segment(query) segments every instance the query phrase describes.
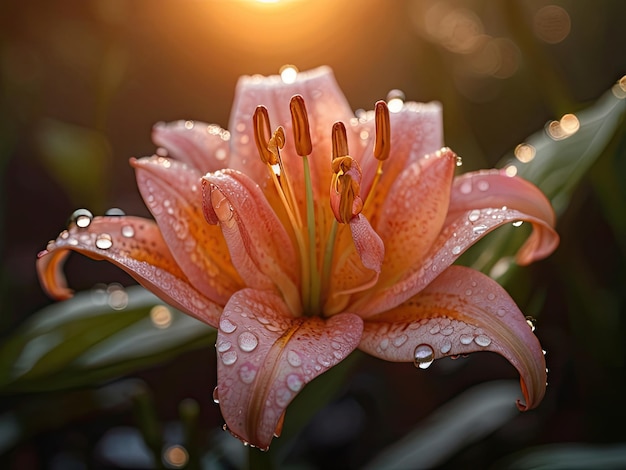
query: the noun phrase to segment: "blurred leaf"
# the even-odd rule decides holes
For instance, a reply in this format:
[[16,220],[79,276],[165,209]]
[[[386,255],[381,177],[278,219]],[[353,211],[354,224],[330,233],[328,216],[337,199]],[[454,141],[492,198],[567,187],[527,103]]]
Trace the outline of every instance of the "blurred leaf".
[[160,328],[151,320],[150,313],[153,306],[163,304],[157,297],[137,285],[121,291],[127,295],[127,303],[123,309],[114,309],[107,301],[108,294],[104,291],[81,292],[69,300],[51,305],[33,316],[10,336],[0,348],[0,392],[46,391],[86,385],[108,380],[140,368],[160,363],[181,352],[211,345],[215,339],[215,329],[169,307],[164,313],[169,316]]
[[78,206],[102,207],[105,190],[105,176],[111,153],[109,142],[103,134],[94,130],[50,119],[45,119],[37,130],[36,137],[43,165],[57,181],[67,192],[74,204]]
[[[512,152],[501,161],[501,167],[516,166],[517,175],[534,183],[543,191],[550,200],[558,217],[566,210],[575,189],[592,164],[598,159],[620,127],[626,111],[626,99],[611,89],[603,95],[595,104],[576,114],[580,127],[576,132],[561,140],[553,140],[544,129],[530,136],[524,143],[534,149],[534,157],[526,163],[519,162]],[[462,263],[488,273],[502,283],[506,282],[510,274],[509,270],[514,264],[513,255],[528,235],[524,225],[519,228],[510,226],[501,228],[482,240],[463,257]]]
[[626,445],[622,444],[608,445],[593,445],[578,443],[572,444],[557,444],[544,446],[518,453],[498,463],[497,468],[515,470],[529,469],[540,470],[572,470],[581,469],[621,469],[626,468]]
[[494,381],[473,387],[439,408],[406,436],[386,449],[367,465],[366,469],[388,470],[414,468],[430,468],[443,463],[460,450],[470,444],[479,441],[519,414],[514,402],[520,393],[519,384],[514,381]]

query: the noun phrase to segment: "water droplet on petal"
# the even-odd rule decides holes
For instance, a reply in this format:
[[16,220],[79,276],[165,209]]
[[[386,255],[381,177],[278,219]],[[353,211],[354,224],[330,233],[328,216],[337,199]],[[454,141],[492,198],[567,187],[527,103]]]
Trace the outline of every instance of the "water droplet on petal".
[[460,337],[460,341],[463,345],[467,345],[471,343],[473,341],[474,337],[471,335],[461,335]]
[[454,246],[451,251],[453,255],[458,255],[461,251],[461,247],[457,245],[458,246]]
[[224,365],[230,365],[234,364],[237,360],[237,353],[233,350],[229,351],[228,351],[221,355],[221,358]]
[[246,363],[240,367],[239,372],[239,377],[243,383],[247,384],[251,384],[255,378],[257,373],[257,369],[250,363]]
[[520,227],[523,223],[523,221],[521,220],[519,220],[514,222],[511,224],[515,227]]
[[389,339],[387,338],[383,338],[380,343],[379,346],[382,351],[384,351],[388,348],[389,344]]
[[403,345],[408,339],[408,336],[404,334],[403,334],[394,338],[393,343],[394,346],[399,347]]
[[477,182],[477,186],[479,190],[484,192],[485,191],[489,190],[490,185],[489,184],[487,181],[483,180]]
[[414,353],[414,365],[421,369],[427,369],[434,361],[434,351],[432,347],[427,344],[420,344],[415,348]]
[[533,332],[535,331],[536,327],[536,320],[531,316],[526,316],[525,318],[527,323]]
[[216,348],[218,352],[222,353],[228,351],[231,347],[232,345],[230,341],[221,341],[216,344]]
[[242,351],[249,352],[253,351],[257,347],[258,343],[258,338],[252,333],[248,331],[244,331],[239,335],[238,340],[238,344]]
[[293,373],[287,376],[286,380],[287,386],[290,390],[294,392],[298,392],[302,387],[303,385],[303,381],[301,376],[297,374]]
[[442,354],[446,354],[450,351],[452,346],[450,342],[448,341],[446,341],[442,343],[440,347],[440,350]]
[[477,221],[480,217],[481,213],[480,210],[476,209],[475,209],[471,211],[468,216],[468,220],[471,222],[473,222]]
[[235,331],[237,327],[236,325],[232,323],[229,319],[225,318],[221,318],[219,325],[219,328],[225,333],[231,333]]
[[193,129],[195,124],[193,120],[188,120],[184,122],[184,127],[189,130]]
[[127,238],[131,238],[133,237],[135,233],[134,228],[130,225],[124,225],[123,227],[122,225],[121,232],[122,236]]
[[126,215],[124,211],[122,209],[114,207],[107,210],[104,215],[107,216],[124,216]]
[[84,228],[88,227],[91,223],[94,217],[92,213],[86,209],[79,209],[74,211],[70,217],[70,222],[75,223],[78,228]]
[[289,350],[287,354],[287,360],[289,364],[293,367],[299,367],[302,363],[302,359],[300,355],[295,351],[293,350]]
[[112,247],[113,243],[111,235],[107,233],[102,233],[97,236],[95,243],[96,247],[103,250],[106,250]]
[[482,224],[475,226],[472,229],[474,234],[478,235],[482,234],[486,231],[488,227],[486,225]]
[[213,401],[215,404],[219,404],[219,398],[218,391],[218,387],[216,386],[213,391],[212,395]]
[[478,345],[482,347],[486,347],[490,345],[491,343],[491,339],[487,336],[482,334],[477,336],[474,340],[474,342]]

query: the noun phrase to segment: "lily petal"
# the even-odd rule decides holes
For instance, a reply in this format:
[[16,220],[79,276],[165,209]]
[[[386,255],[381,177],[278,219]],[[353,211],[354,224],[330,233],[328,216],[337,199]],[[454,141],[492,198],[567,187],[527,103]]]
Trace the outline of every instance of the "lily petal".
[[301,305],[298,287],[299,277],[299,264],[292,241],[259,187],[244,174],[233,171],[224,171],[205,175],[202,180],[205,218],[211,224],[218,224],[231,254],[232,262],[248,287],[259,289],[278,289],[284,296],[293,314],[300,314]]
[[447,148],[411,163],[398,177],[391,188],[380,212],[380,217],[375,226],[385,245],[385,258],[380,284],[388,285],[398,280],[409,266],[419,265],[438,235],[446,218],[450,197],[450,189],[456,165],[456,154]]
[[533,408],[541,401],[545,392],[546,380],[546,369],[544,356],[539,342],[526,321],[525,317],[504,289],[486,275],[467,267],[453,266],[445,271],[424,290],[398,307],[370,318],[365,322],[363,336],[359,348],[370,354],[389,361],[402,362],[414,362],[417,346],[432,348],[433,359],[479,351],[492,351],[504,356],[519,372],[524,401],[518,401],[518,407],[522,410]]
[[224,309],[220,322],[216,346],[218,357],[218,391],[220,408],[230,432],[245,442],[266,450],[281,423],[281,417],[288,405],[303,386],[347,357],[358,346],[363,326],[362,320],[354,314],[342,313],[325,320],[319,317],[294,318],[280,296],[267,291],[245,289],[234,294]]
[[188,164],[195,168],[203,174],[207,172],[219,170],[228,166],[229,156],[229,133],[217,125],[194,121],[181,120],[168,123],[158,123],[153,127],[152,136],[154,143],[168,150],[168,155]]
[[[377,192],[381,192],[381,201],[385,196],[385,190],[392,187],[399,173],[411,164],[422,158],[426,155],[435,152],[443,147],[443,132],[442,111],[440,103],[436,102],[424,103],[406,102],[401,110],[390,114],[391,139],[390,158],[383,167],[383,175]],[[363,172],[362,190],[364,195],[369,193],[371,184],[377,171],[378,162],[373,155],[373,150],[375,134],[367,122],[362,124],[370,139],[367,144],[365,154],[358,159]]]
[[454,262],[467,249],[487,234],[504,224],[523,221],[533,224],[534,231],[520,251],[524,250],[521,261],[546,256],[552,252],[558,244],[558,235],[546,221],[508,207],[503,206],[498,208],[474,209],[470,211],[455,211],[456,218],[448,217],[442,230],[422,262],[407,269],[402,278],[390,287],[375,291],[372,295],[358,299],[350,308],[364,318],[391,309],[418,293]]
[[[334,122],[339,121],[348,122],[354,115],[346,99],[338,85],[330,68],[325,66],[297,74],[295,83],[285,83],[279,75],[265,77],[253,76],[242,76],[238,82],[229,125],[231,133],[231,154],[238,156],[230,163],[230,168],[241,171],[260,184],[268,179],[267,169],[260,159],[256,148],[252,123],[252,117],[257,106],[262,104],[267,107],[272,127],[283,126],[286,136],[292,136],[292,124],[289,104],[291,97],[297,94],[302,96],[307,105],[310,131],[314,144],[310,160],[327,162],[330,154],[330,130]],[[303,187],[302,158],[296,154],[293,139],[288,139],[281,154],[293,186],[297,188]],[[315,194],[326,196],[331,169],[329,164],[312,164],[310,169]],[[354,140],[356,149],[358,137],[351,134],[348,138]]]
[[172,254],[192,285],[206,296],[219,304],[224,305],[232,293],[242,287],[243,283],[230,260],[228,251],[219,228],[206,224],[201,207],[201,176],[198,171],[178,161],[159,157],[137,159],[132,159],[131,164],[135,167],[137,183],[143,198],[156,220]]
[[555,250],[559,242],[559,237],[554,229],[556,217],[549,201],[543,193],[533,184],[521,178],[507,176],[503,170],[492,170],[467,173],[455,179],[452,191],[448,219],[450,223],[462,216],[470,217],[471,211],[477,209],[506,207],[523,213],[533,218],[533,232],[519,251],[516,259],[518,264],[525,265],[546,257]]
[[76,251],[93,259],[110,261],[127,272],[142,285],[173,306],[216,328],[222,308],[194,288],[177,265],[156,224],[149,220],[137,217],[123,216],[125,217],[95,217],[87,228],[81,228],[73,225],[48,244],[47,248],[38,255],[37,270],[42,286],[50,296],[58,300],[64,300],[72,296],[72,291],[68,288],[62,267],[70,251]]

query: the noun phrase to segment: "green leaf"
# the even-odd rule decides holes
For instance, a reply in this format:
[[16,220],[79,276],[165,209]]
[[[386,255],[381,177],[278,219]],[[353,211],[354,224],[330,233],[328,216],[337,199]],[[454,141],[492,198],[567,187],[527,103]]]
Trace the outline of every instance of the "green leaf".
[[[166,360],[181,352],[208,346],[215,341],[215,329],[169,307],[165,307],[157,297],[139,286],[126,289],[103,289],[79,293],[69,300],[51,305],[33,316],[10,336],[0,348],[0,392],[49,391],[99,383]],[[152,308],[160,305],[161,317],[156,322]]]
[[[526,163],[519,161],[515,156],[513,151],[503,158],[499,166],[504,167],[515,166],[517,175],[532,182],[544,192],[551,202],[558,217],[564,213],[569,205],[573,192],[590,167],[602,154],[611,140],[621,128],[626,110],[626,98],[614,89],[605,93],[595,104],[575,114],[581,127],[575,132],[562,140],[553,140],[544,129],[535,133],[524,142],[534,150],[534,157]],[[465,254],[460,262],[489,274],[501,283],[505,283],[511,275],[511,267],[515,265],[513,255],[527,237],[528,233],[524,223],[520,228],[510,226],[501,228],[482,240]]]

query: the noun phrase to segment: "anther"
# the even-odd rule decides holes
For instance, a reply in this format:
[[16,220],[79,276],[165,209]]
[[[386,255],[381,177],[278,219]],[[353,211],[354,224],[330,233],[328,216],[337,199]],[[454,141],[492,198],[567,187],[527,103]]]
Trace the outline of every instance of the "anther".
[[272,155],[272,159],[269,160],[270,165],[274,165],[279,163],[280,159],[280,149],[284,148],[285,140],[285,135],[283,127],[279,126],[273,134],[269,141],[268,146],[268,150]]
[[333,160],[332,165],[333,175],[330,198],[331,200],[331,208],[338,222],[343,223],[347,223],[360,213],[363,207],[363,203],[360,196],[361,169],[357,161],[348,156],[343,156]]
[[309,126],[308,117],[304,100],[301,95],[295,95],[291,98],[290,105],[290,109],[292,120],[293,131],[294,135],[296,152],[301,156],[307,156],[311,154],[312,150],[312,145]]
[[391,140],[390,131],[390,114],[386,102],[382,101],[378,101],[375,106],[375,126],[376,130],[374,151],[374,155],[377,160],[382,161],[386,160],[389,157]]
[[332,128],[331,141],[332,139],[332,157],[333,161],[337,158],[349,155],[349,152],[345,125],[341,122],[335,122]]
[[255,142],[261,159],[264,163],[272,165],[277,163],[274,155],[268,148],[268,143],[270,139],[270,122],[267,108],[261,105],[262,106],[257,106],[253,116],[253,122]]

